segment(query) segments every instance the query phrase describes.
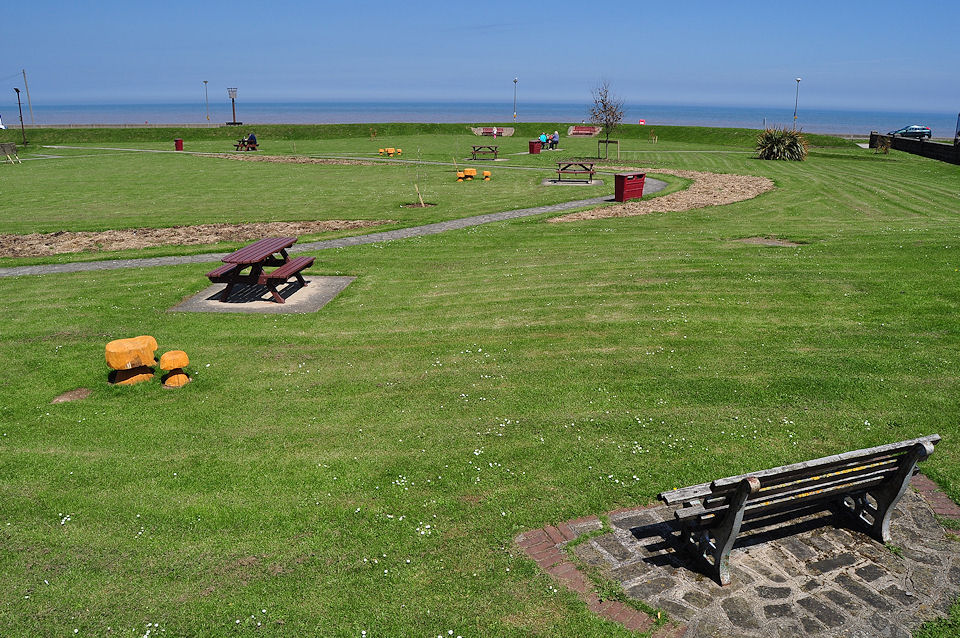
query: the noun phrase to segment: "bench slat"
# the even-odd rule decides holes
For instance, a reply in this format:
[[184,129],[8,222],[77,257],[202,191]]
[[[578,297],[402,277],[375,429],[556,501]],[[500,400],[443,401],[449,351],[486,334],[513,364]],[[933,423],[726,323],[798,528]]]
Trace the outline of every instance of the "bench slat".
[[[760,514],[785,507],[794,508],[811,501],[831,499],[838,493],[848,493],[852,495],[882,483],[891,477],[892,473],[886,469],[852,477],[847,476],[796,489],[790,492],[773,495],[773,497],[761,498],[753,494],[745,507],[744,519],[754,518]],[[726,512],[726,507],[707,508],[702,506],[679,509],[675,514],[676,520],[687,520],[701,517],[701,523],[711,523],[713,517]]]
[[262,239],[238,250],[224,258],[226,260],[241,262],[246,261],[260,261],[265,257],[284,249],[296,242],[297,237],[271,237]]
[[802,463],[798,463],[777,468],[715,480],[715,481],[663,492],[657,497],[670,506],[687,501],[699,499],[719,491],[732,491],[740,481],[748,477],[760,478],[762,486],[764,477],[783,475],[789,476],[808,471],[815,472],[819,468],[832,462],[846,461],[848,463],[855,463],[860,460],[888,455],[892,452],[903,454],[918,443],[929,442],[935,446],[940,440],[940,435],[932,435],[912,440],[849,452]]

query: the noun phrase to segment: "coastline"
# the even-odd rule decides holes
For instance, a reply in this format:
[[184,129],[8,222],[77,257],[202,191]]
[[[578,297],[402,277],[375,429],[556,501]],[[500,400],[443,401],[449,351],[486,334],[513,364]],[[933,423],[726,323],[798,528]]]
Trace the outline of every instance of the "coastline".
[[[460,103],[422,102],[242,102],[237,104],[237,120],[248,126],[271,124],[364,124],[419,123],[496,124],[508,126],[535,123],[578,123],[589,118],[586,104],[556,103],[519,103],[517,120],[513,119],[512,104],[467,102]],[[24,112],[24,128],[213,128],[224,126],[233,116],[220,104],[210,105],[208,122],[205,104],[171,103],[167,104],[33,105],[33,117]],[[643,118],[648,126],[690,126],[758,129],[774,126],[793,127],[793,108],[671,105],[629,105],[625,106],[624,123],[635,124]],[[933,128],[935,137],[953,138],[957,115],[947,113],[922,113],[800,108],[796,126],[806,132],[832,135],[865,136],[872,130],[883,132],[911,124],[922,123]],[[9,109],[3,106],[7,128],[19,127],[19,122],[11,118]]]

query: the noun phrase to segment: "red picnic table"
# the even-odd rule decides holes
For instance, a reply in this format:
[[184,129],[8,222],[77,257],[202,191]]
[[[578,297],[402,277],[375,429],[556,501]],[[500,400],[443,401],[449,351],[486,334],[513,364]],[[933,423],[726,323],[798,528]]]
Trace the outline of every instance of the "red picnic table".
[[[276,288],[277,283],[284,283],[291,277],[296,277],[301,286],[305,286],[306,282],[300,273],[314,263],[314,257],[303,256],[291,259],[285,250],[297,242],[297,237],[272,237],[262,239],[238,250],[223,258],[224,265],[208,273],[208,278],[214,283],[227,283],[220,300],[226,302],[234,285],[238,283],[254,283],[267,286],[275,301],[282,304],[284,300]],[[265,272],[264,267],[279,266],[270,272]],[[242,274],[246,268],[251,268],[248,274]]]

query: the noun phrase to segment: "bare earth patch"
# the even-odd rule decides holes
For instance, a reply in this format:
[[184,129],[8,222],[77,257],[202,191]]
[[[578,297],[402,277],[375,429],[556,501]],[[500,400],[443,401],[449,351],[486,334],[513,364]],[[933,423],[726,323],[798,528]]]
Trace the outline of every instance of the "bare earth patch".
[[617,171],[632,171],[669,174],[689,179],[693,182],[687,189],[652,199],[635,201],[564,215],[549,219],[550,222],[564,222],[641,215],[657,212],[678,212],[708,206],[722,205],[751,199],[774,188],[773,182],[767,178],[762,177],[726,174],[719,174],[699,171],[632,168],[624,167],[608,167]]
[[91,390],[87,388],[77,388],[77,389],[66,392],[54,398],[50,404],[54,404],[84,399],[91,395]]
[[394,222],[390,220],[326,220],[322,221],[288,222],[271,222],[244,224],[209,224],[163,228],[143,228],[94,232],[82,231],[78,232],[64,231],[43,234],[35,233],[26,235],[10,234],[0,234],[0,257],[32,257],[89,251],[108,251],[170,245],[196,245],[214,244],[226,241],[248,241],[268,236],[285,235],[305,235],[370,227]]
[[787,240],[774,237],[750,237],[733,240],[734,241],[748,244],[770,246],[795,247],[800,246],[801,244]]
[[329,159],[315,158],[300,156],[277,156],[226,153],[222,154],[212,154],[207,157],[211,157],[243,161],[264,162],[291,164],[345,165],[364,166],[372,166],[379,163],[366,160],[338,159]]

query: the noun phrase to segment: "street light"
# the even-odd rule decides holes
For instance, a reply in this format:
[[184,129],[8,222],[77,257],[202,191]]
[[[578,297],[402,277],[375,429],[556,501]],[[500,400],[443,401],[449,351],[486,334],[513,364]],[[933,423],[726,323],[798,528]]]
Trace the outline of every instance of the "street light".
[[516,76],[513,80],[515,90],[514,91],[514,102],[513,115],[514,123],[516,126],[517,120],[517,87],[518,79]]
[[209,107],[208,92],[208,80],[203,81],[205,93],[206,117],[207,121],[210,121]]
[[23,144],[25,147],[28,143],[25,136],[25,132],[23,120],[21,100],[20,99],[20,88],[14,88],[17,95],[19,113],[21,126]]
[[233,125],[235,126],[243,124],[240,122],[236,121],[235,105],[235,101],[237,94],[237,88],[233,87],[234,88],[228,88],[227,91],[232,103],[233,120],[225,124],[229,125]]
[[799,84],[802,78],[797,77],[799,78],[795,78],[797,84],[796,87],[795,108],[793,120],[794,120],[793,125],[793,130],[796,130],[797,118],[798,95],[799,93]]

